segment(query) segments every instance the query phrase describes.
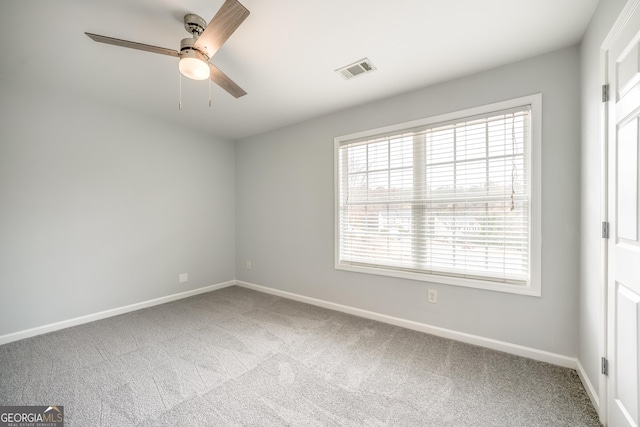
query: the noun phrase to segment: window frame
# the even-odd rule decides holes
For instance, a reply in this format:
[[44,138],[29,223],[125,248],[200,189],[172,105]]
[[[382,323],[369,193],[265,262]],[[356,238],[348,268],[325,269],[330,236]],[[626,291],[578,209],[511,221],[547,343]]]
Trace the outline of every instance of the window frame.
[[[400,278],[503,292],[540,297],[541,293],[541,152],[542,145],[542,93],[530,95],[420,119],[334,137],[334,251],[335,269],[340,270]],[[458,277],[377,266],[345,264],[340,263],[340,179],[339,150],[342,142],[358,139],[371,138],[379,135],[405,131],[410,129],[463,119],[475,116],[489,114],[530,104],[531,112],[530,130],[531,136],[529,149],[530,161],[530,209],[529,232],[529,281],[527,285],[519,285],[489,280]]]

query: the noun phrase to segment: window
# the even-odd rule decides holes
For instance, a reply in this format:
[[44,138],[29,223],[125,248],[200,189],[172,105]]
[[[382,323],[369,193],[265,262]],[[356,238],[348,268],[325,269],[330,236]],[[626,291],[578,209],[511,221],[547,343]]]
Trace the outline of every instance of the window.
[[340,269],[540,296],[540,211],[539,192],[540,170],[541,94],[521,98],[413,122],[336,138],[336,268]]

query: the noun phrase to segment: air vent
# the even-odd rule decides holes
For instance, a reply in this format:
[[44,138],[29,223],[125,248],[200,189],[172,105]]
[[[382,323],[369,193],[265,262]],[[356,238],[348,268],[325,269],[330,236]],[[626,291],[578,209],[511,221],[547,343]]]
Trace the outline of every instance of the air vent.
[[374,71],[376,68],[367,57],[360,60],[336,70],[335,71],[342,75],[343,78],[348,79]]

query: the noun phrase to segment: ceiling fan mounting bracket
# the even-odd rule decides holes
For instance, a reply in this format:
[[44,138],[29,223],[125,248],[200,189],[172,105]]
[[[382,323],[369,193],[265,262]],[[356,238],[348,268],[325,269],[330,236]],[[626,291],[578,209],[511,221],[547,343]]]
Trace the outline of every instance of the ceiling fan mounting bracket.
[[191,34],[196,38],[201,35],[204,30],[207,26],[207,24],[205,20],[199,16],[195,14],[186,14],[183,19],[184,25],[185,30]]

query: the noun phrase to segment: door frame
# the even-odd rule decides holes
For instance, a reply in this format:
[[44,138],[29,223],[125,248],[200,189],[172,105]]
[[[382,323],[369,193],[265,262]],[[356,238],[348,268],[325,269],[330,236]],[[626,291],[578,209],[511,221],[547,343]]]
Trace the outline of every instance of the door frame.
[[[601,221],[609,223],[609,142],[612,130],[610,126],[615,126],[615,120],[611,121],[609,115],[609,100],[600,104],[600,153],[601,157],[600,168],[601,172],[600,181],[600,211]],[[640,0],[628,0],[615,22],[610,29],[600,48],[600,79],[602,86],[610,83],[608,66],[609,58],[609,51],[618,38],[630,18],[640,6]],[[601,326],[599,348],[601,354],[608,359],[608,279],[609,261],[608,250],[609,240],[602,238],[601,243],[601,273],[600,278],[601,284],[600,288]],[[598,384],[598,409],[600,421],[606,426],[608,419],[608,377],[600,372]],[[613,97],[610,93],[609,98]]]
[[[601,102],[600,107],[600,174],[600,214],[601,222],[609,223],[608,212],[608,156],[609,142],[608,137],[609,129],[608,102]],[[599,339],[599,354],[606,358],[608,357],[608,256],[608,239],[602,238],[600,242],[601,268],[599,294],[601,317],[601,327]],[[607,425],[608,406],[607,385],[607,378],[600,369],[598,377],[598,406],[599,418],[603,425]],[[617,20],[600,48],[600,70],[601,82],[603,86],[609,84],[608,71],[608,51],[614,40],[611,36],[618,23]]]

